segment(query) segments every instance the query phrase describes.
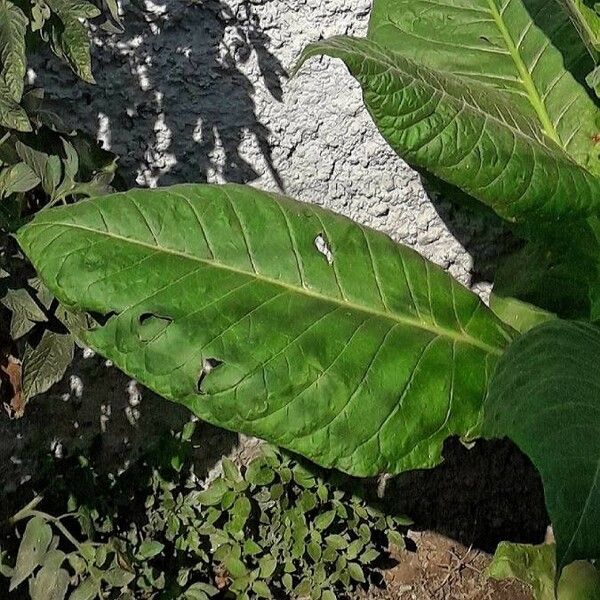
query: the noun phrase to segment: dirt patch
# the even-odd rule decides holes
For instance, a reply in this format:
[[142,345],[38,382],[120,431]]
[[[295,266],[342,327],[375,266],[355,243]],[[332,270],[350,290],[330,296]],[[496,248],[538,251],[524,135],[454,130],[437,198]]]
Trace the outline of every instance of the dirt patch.
[[433,532],[426,532],[411,532],[410,537],[415,545],[414,550],[403,550],[394,554],[394,558],[398,561],[397,565],[383,572],[386,589],[372,590],[365,596],[369,600],[534,600],[531,592],[519,582],[500,582],[489,579],[485,573],[490,561],[490,555],[480,550],[466,547],[460,543]]

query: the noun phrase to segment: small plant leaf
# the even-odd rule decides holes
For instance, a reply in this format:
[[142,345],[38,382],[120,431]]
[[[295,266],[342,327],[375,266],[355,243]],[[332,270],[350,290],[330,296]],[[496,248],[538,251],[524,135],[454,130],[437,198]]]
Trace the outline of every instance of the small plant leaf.
[[137,554],[138,559],[143,560],[149,559],[154,557],[163,552],[164,546],[161,542],[151,540],[149,541],[145,541],[141,544]]
[[[68,307],[76,312],[93,311],[110,316],[106,322],[82,333],[83,341],[155,391],[185,405],[209,422],[264,438],[322,463],[361,476],[436,465],[440,460],[443,441],[450,435],[476,435],[488,376],[514,334],[476,297],[440,269],[387,237],[322,209],[243,186],[183,185],[159,190],[141,190],[89,200],[40,213],[18,233],[19,242],[48,288]],[[137,334],[141,320],[150,313],[172,319],[156,340],[141,343]],[[318,239],[329,249],[333,263],[317,248]],[[269,240],[264,237],[264,225],[269,222]]]
[[553,320],[536,327],[515,341],[500,361],[491,382],[485,410],[483,432],[488,437],[509,437],[527,454],[541,475],[544,487],[546,503],[552,523],[557,546],[557,568],[558,576],[566,564],[578,559],[600,559],[600,539],[597,534],[600,527],[600,438],[597,434],[600,424],[600,379],[598,365],[600,358],[600,328],[590,324]]
[[81,20],[93,18],[100,14],[100,10],[92,4],[84,0],[71,1],[67,0],[46,0],[46,3],[61,22],[61,26],[52,26],[50,40],[53,51],[67,62],[78,76],[86,82],[94,83],[91,66],[90,43],[87,27]]
[[22,192],[27,192],[34,188],[40,183],[40,179],[30,167],[25,162],[20,162],[0,169],[0,199],[12,194]]
[[36,323],[46,322],[47,318],[43,311],[38,305],[27,290],[23,288],[14,289],[10,289],[0,302],[12,312],[10,331],[11,336],[14,340],[18,339],[34,327]]
[[52,540],[52,530],[49,524],[42,518],[38,516],[34,516],[27,523],[18,551],[14,571],[10,581],[10,591],[12,591],[30,576],[38,566],[42,564],[45,555]]
[[35,348],[28,345],[23,358],[23,396],[25,402],[29,401],[32,397],[44,393],[55,383],[61,380],[73,358],[74,350],[74,342],[72,336],[68,334],[58,334],[46,329],[41,340]]
[[34,578],[30,580],[29,593],[32,600],[64,600],[66,595],[70,579],[69,572],[60,567],[65,558],[65,554],[57,550],[53,550],[48,552],[44,560],[44,564]]
[[363,569],[359,564],[354,562],[350,562],[347,566],[348,572],[351,578],[356,581],[361,583],[365,583],[365,578],[364,574]]

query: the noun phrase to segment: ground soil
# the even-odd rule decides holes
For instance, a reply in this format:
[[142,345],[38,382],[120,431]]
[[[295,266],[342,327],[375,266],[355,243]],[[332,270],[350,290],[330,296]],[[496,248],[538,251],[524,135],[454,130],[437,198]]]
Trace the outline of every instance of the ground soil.
[[518,582],[500,582],[489,579],[485,573],[490,561],[490,555],[480,550],[465,546],[460,543],[434,532],[426,531],[421,533],[411,532],[410,536],[415,545],[414,550],[406,550],[395,554],[398,564],[384,572],[385,587],[378,590],[371,590],[367,596],[369,600],[533,600],[531,592]]

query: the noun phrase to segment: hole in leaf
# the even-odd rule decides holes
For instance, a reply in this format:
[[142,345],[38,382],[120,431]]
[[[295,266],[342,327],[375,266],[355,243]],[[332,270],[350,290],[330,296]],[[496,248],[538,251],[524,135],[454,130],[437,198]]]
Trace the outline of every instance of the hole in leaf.
[[322,233],[319,233],[316,237],[314,241],[315,246],[318,251],[325,257],[329,265],[333,264],[333,256],[328,242]]
[[214,358],[210,357],[208,358],[204,358],[202,362],[202,368],[197,384],[197,391],[202,394],[204,393],[201,387],[207,375],[215,369],[222,365],[224,361]]
[[169,317],[161,316],[150,313],[143,313],[138,317],[139,325],[138,335],[141,341],[148,341],[157,337],[172,323],[173,319]]
[[88,313],[95,322],[99,325],[103,327],[114,317],[118,316],[118,313],[115,311],[110,311],[106,313],[102,313],[93,311],[89,311]]

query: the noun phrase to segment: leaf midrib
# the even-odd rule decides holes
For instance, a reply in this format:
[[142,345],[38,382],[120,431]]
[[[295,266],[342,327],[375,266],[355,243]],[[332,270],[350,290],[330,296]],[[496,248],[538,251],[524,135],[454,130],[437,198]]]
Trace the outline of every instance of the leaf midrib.
[[448,338],[477,347],[486,352],[499,356],[503,354],[503,348],[494,347],[465,333],[462,335],[454,331],[435,325],[431,325],[418,320],[364,306],[342,299],[330,297],[303,287],[297,287],[252,271],[246,271],[217,261],[200,258],[177,250],[132,239],[115,233],[96,229],[77,224],[52,221],[40,223],[32,222],[27,227],[55,226],[82,230],[141,247],[161,252],[214,267],[219,268],[248,277],[254,278],[277,287],[282,288],[329,303],[337,304],[344,307],[402,324],[431,332],[435,335]]
[[495,4],[494,0],[487,0],[491,14],[498,28],[504,39],[507,48],[518,71],[529,100],[539,118],[545,133],[550,138],[560,146],[564,147],[558,135],[546,108],[521,55],[502,17]]
[[[515,135],[531,143],[537,144],[551,152],[557,150],[548,143],[549,138],[542,129],[539,129],[540,138],[533,134],[533,131],[526,131],[504,120],[473,102],[468,101],[465,97],[454,94],[442,89],[406,70],[393,61],[393,55],[399,56],[413,65],[418,65],[413,60],[388,50],[374,42],[369,42],[380,51],[380,57],[375,57],[355,48],[349,49],[343,46],[338,46],[342,51],[356,54],[365,60],[373,60],[386,65],[388,69],[397,71],[404,76],[410,78],[415,82],[436,92],[446,96],[457,103],[470,109],[474,112],[510,131]],[[420,67],[425,69],[430,73],[446,78],[452,76],[449,72],[428,67]],[[563,153],[564,160],[569,161],[578,166],[564,150],[562,146],[558,145],[558,149]],[[472,81],[459,76],[453,76],[454,80],[460,79],[466,85],[472,85]],[[337,36],[326,41],[341,39],[347,36]],[[507,94],[502,90],[493,90],[498,94]],[[490,87],[474,82],[482,88]],[[324,49],[328,49],[328,45],[324,45]],[[318,48],[318,42],[313,45]],[[361,38],[348,38],[354,40]],[[539,127],[539,123],[534,126]]]

